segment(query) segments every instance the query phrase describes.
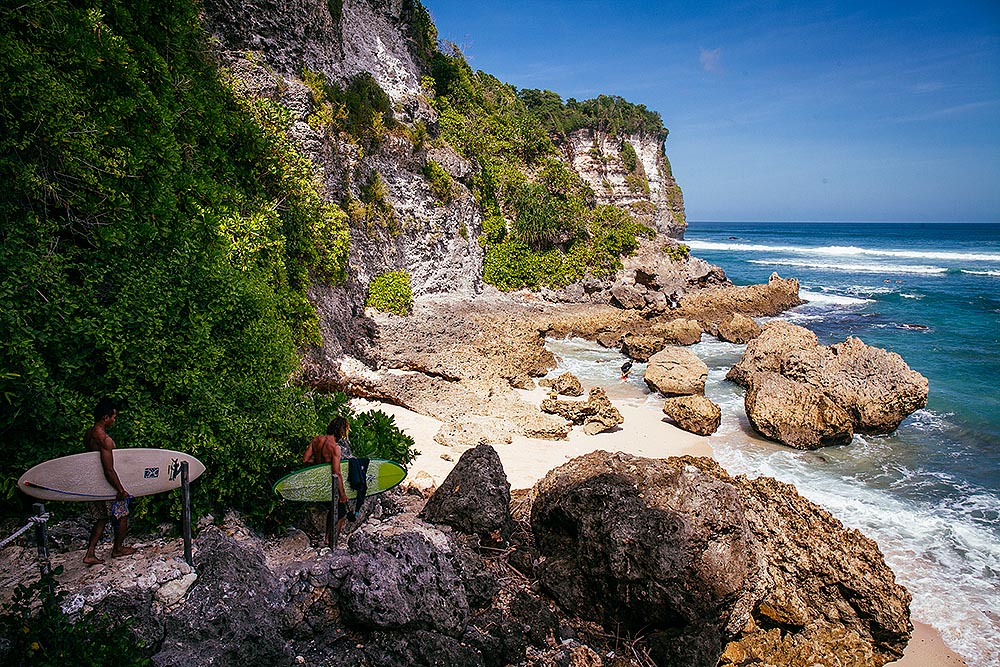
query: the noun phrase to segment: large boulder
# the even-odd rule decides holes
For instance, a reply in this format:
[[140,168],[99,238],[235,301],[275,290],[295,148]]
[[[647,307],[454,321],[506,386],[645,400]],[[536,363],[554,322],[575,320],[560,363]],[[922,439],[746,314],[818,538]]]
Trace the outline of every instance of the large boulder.
[[856,431],[875,434],[893,432],[907,415],[927,404],[928,382],[924,376],[910,368],[898,354],[867,345],[859,339],[850,336],[845,342],[811,351],[792,352],[782,363],[782,373],[787,377],[817,386],[838,405],[851,414]]
[[785,358],[791,353],[806,350],[814,350],[818,345],[818,340],[815,334],[807,329],[781,320],[772,320],[764,325],[759,336],[749,342],[739,362],[731,368],[727,375],[727,379],[745,387],[749,384],[750,378],[753,374],[763,371],[780,372]]
[[738,344],[745,344],[759,336],[761,333],[761,327],[752,319],[740,313],[734,313],[732,317],[719,323],[718,328],[718,336],[722,341]]
[[642,362],[648,361],[651,356],[663,349],[665,342],[664,338],[657,336],[639,335],[628,333],[623,336],[621,343],[621,353],[633,359]]
[[418,526],[408,527],[388,526],[381,528],[359,530],[350,537],[351,570],[340,589],[342,608],[352,625],[372,630],[425,630],[451,636],[460,636],[468,623],[470,606],[460,574],[452,563],[449,542],[439,531]]
[[600,622],[616,632],[655,634],[654,649],[659,664],[716,665],[724,643],[750,620],[752,610],[764,592],[765,573],[761,553],[748,528],[735,488],[692,467],[618,453],[592,452],[553,470],[536,485],[530,522],[543,558],[536,572],[543,586],[567,612]]
[[423,516],[432,523],[449,525],[465,533],[488,538],[506,540],[511,528],[510,501],[510,486],[501,462],[494,448],[490,445],[482,444],[463,453],[455,466],[425,505]]
[[540,406],[542,411],[560,416],[575,424],[584,426],[584,432],[593,435],[612,428],[624,422],[624,418],[607,396],[604,389],[597,387],[590,389],[587,401],[571,401],[555,399],[544,399]]
[[711,435],[717,431],[721,423],[721,408],[703,395],[689,395],[666,398],[662,411],[682,429],[703,436]]
[[539,386],[545,387],[549,388],[558,395],[577,396],[583,395],[584,390],[580,381],[576,376],[569,372],[565,372],[555,378],[544,378],[538,381]]
[[644,376],[644,380],[650,389],[668,396],[703,394],[708,374],[708,366],[691,351],[680,347],[670,346],[653,355],[649,360]]
[[746,413],[753,428],[766,437],[796,448],[810,450],[825,446],[849,444],[853,436],[853,425],[850,415],[816,387],[791,380],[777,373],[761,372],[752,376],[744,401]]
[[830,513],[798,494],[794,487],[768,477],[731,477],[712,460],[686,458],[682,460],[737,488],[750,530],[761,546],[768,562],[769,589],[755,610],[754,620],[741,634],[734,654],[745,653],[746,661],[731,661],[737,664],[767,664],[807,667],[817,664],[862,667],[884,664],[900,658],[912,631],[909,615],[910,593],[897,583],[877,544],[858,531],[846,527]]
[[661,336],[667,344],[686,346],[695,344],[700,342],[703,331],[702,327],[696,320],[679,318],[652,325],[651,329],[657,336]]
[[218,528],[211,526],[203,530],[195,543],[195,567],[198,573],[197,581],[188,592],[185,603],[165,619],[165,636],[161,651],[154,656],[154,661],[159,667],[204,664],[237,667],[271,666],[290,663],[292,658],[282,636],[284,603],[279,582],[268,568],[261,547],[252,541],[238,541]]

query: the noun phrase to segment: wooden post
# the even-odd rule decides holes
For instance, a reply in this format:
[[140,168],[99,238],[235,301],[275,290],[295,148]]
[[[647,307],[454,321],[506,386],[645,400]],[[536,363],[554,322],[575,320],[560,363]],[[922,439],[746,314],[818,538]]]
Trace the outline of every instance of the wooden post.
[[[48,550],[48,546],[47,523],[43,521],[36,523],[35,530],[38,555],[43,562],[47,563],[49,555]],[[34,503],[33,508],[36,516],[41,516],[45,514],[45,507],[43,503]]]
[[184,542],[184,556],[185,560],[189,566],[193,566],[192,545],[191,514],[191,500],[188,462],[184,461],[181,464],[182,514],[182,531]]
[[331,533],[331,541],[330,548],[335,549],[339,540],[339,527],[340,523],[339,510],[339,485],[338,483],[340,476],[336,474],[332,476],[333,489],[332,487],[331,505],[332,517],[334,522]]

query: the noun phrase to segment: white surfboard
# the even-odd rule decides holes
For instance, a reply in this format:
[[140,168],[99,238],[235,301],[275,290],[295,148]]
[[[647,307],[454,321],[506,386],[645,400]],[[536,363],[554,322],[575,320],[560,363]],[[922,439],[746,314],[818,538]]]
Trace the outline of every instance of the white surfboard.
[[[71,455],[43,462],[31,468],[18,479],[18,487],[26,494],[43,500],[80,501],[114,500],[117,493],[104,476],[99,451]],[[114,467],[127,493],[136,497],[156,494],[178,488],[181,484],[180,462],[188,462],[189,480],[194,480],[205,471],[205,466],[193,456],[173,450],[144,448],[113,449]]]

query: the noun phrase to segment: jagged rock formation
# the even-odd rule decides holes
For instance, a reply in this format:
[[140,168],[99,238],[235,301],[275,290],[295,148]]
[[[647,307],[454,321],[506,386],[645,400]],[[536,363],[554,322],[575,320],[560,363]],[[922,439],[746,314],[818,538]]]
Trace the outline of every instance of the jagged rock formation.
[[899,658],[910,634],[907,591],[897,584],[874,542],[846,528],[824,510],[799,496],[791,486],[769,479],[732,478],[710,459],[679,458],[655,460],[597,451],[574,460],[553,471],[536,485],[531,521],[544,559],[537,570],[542,583],[562,607],[613,626],[642,628],[658,665],[715,665],[722,657],[723,664],[846,665],[880,665]]
[[558,395],[577,396],[583,395],[584,391],[579,379],[571,373],[567,372],[553,379],[548,379],[544,378],[538,381],[539,386],[551,388],[550,391]]
[[423,517],[431,523],[449,525],[465,533],[478,536],[488,542],[506,542],[511,531],[512,523],[510,512],[510,487],[498,455],[491,445],[482,444],[463,453],[455,466],[425,505]]
[[[337,550],[312,548],[307,534],[293,529],[281,538],[258,539],[232,514],[219,527],[206,520],[195,543],[195,581],[168,606],[157,601],[179,559],[180,540],[144,540],[138,554],[116,561],[115,567],[89,568],[81,564],[87,529],[82,523],[67,543],[58,525],[55,559],[67,568],[58,578],[80,591],[68,601],[107,613],[109,622],[139,635],[156,665],[212,664],[239,667],[346,664],[398,667],[438,664],[484,667],[561,665],[639,667],[634,655],[649,655],[660,665],[755,665],[877,667],[899,657],[909,637],[908,593],[897,584],[874,543],[773,478],[732,478],[710,459],[684,457],[660,460],[597,452],[573,460],[548,474],[532,492],[515,493],[513,528],[507,550],[478,552],[480,530],[510,517],[504,503],[477,504],[464,489],[493,488],[499,498],[509,488],[499,462],[483,447],[467,459],[457,496],[447,482],[439,492],[473,534],[420,521],[423,498],[400,490],[371,497],[362,520]],[[9,546],[1,570],[5,579],[37,571],[31,548]]]
[[845,445],[850,443],[854,432],[850,415],[818,389],[810,385],[793,381],[777,373],[761,372],[753,375],[744,400],[746,413],[753,428],[766,437],[799,449],[814,449],[825,446]]
[[717,330],[717,334],[720,339],[724,341],[739,344],[746,344],[761,334],[761,328],[755,321],[741,313],[736,312],[730,319],[718,324]]
[[596,387],[591,389],[587,401],[574,401],[554,399],[544,399],[540,407],[543,412],[558,415],[577,425],[583,424],[585,434],[593,435],[605,431],[623,423],[624,419],[608,398],[604,389]]
[[[742,358],[727,374],[727,379],[750,388],[746,396],[747,411],[752,423],[765,435],[794,446],[811,448],[831,444],[849,442],[853,431],[868,433],[888,433],[895,429],[905,417],[926,404],[928,389],[927,379],[912,369],[897,354],[868,346],[856,338],[831,346],[820,346],[815,335],[806,329],[781,321],[772,321],[765,325],[760,336],[750,342]],[[796,404],[798,409],[789,409],[789,402]]]
[[706,436],[715,433],[721,424],[721,408],[703,395],[687,395],[667,398],[662,408],[663,413],[672,419],[680,429],[700,435]]

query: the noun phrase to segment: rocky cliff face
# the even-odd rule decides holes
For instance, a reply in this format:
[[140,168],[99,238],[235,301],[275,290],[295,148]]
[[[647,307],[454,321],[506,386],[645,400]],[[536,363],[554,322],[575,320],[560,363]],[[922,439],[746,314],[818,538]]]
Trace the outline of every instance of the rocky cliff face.
[[[269,0],[205,0],[204,23],[218,40],[221,61],[247,95],[274,99],[293,112],[292,133],[306,155],[319,167],[329,202],[363,201],[374,185],[386,206],[379,222],[352,221],[348,285],[334,290],[317,285],[311,294],[322,311],[324,302],[359,312],[368,282],[377,275],[400,268],[410,274],[414,296],[448,293],[469,297],[482,291],[483,250],[477,241],[482,232],[482,213],[468,187],[476,168],[439,139],[432,142],[437,133],[437,115],[421,88],[421,38],[414,26],[426,16],[422,7],[411,0],[298,0],[290,4]],[[614,204],[632,212],[641,221],[670,237],[681,238],[685,226],[683,201],[658,138],[635,135],[621,139],[591,130],[578,130],[561,146],[562,156],[592,187],[599,203]],[[318,129],[315,118],[320,106],[302,80],[307,72],[343,86],[358,74],[369,73],[391,99],[393,117],[401,124],[374,146],[358,146],[349,136]],[[441,167],[451,179],[452,192],[445,202],[425,174],[429,160]],[[324,335],[343,328],[343,323],[324,318]],[[414,128],[426,128],[427,140],[414,138]]]
[[619,137],[591,129],[580,129],[573,132],[560,146],[564,159],[594,190],[598,203],[618,206],[633,213],[638,219],[661,233],[674,238],[682,238],[686,225],[682,193],[673,176],[665,154],[663,141],[658,137],[638,134]]

